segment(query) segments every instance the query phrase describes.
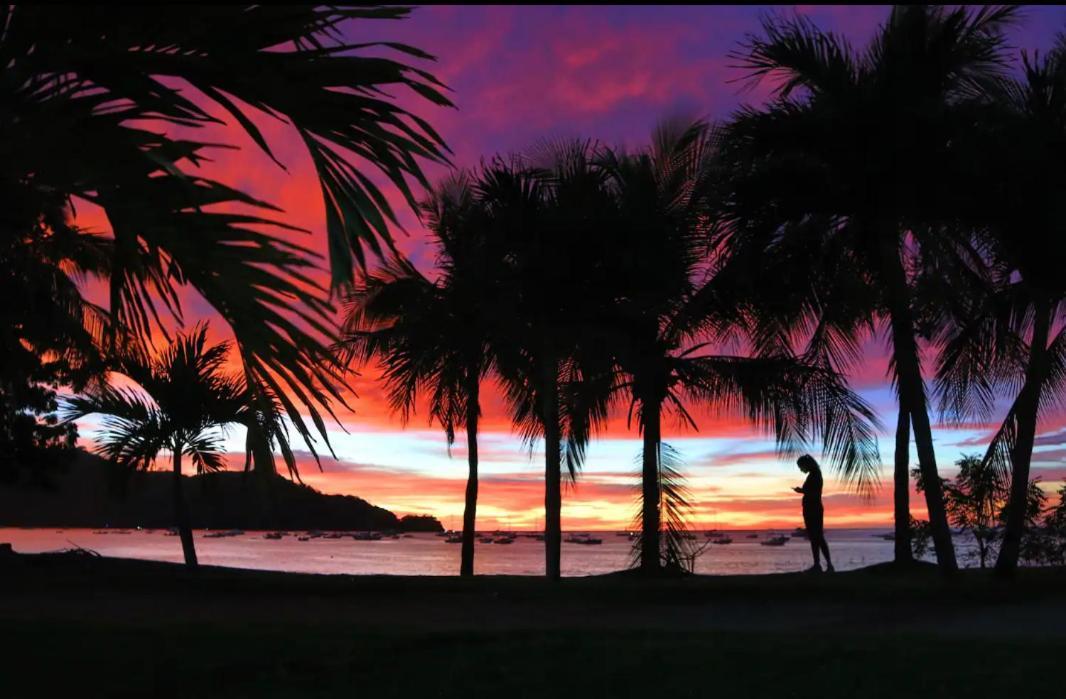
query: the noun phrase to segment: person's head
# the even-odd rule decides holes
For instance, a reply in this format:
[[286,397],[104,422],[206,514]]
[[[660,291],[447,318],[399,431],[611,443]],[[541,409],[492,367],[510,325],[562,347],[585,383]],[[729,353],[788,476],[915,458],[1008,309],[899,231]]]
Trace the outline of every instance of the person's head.
[[807,453],[797,459],[797,465],[800,470],[805,473],[808,473],[812,471],[819,471],[820,469],[815,459]]

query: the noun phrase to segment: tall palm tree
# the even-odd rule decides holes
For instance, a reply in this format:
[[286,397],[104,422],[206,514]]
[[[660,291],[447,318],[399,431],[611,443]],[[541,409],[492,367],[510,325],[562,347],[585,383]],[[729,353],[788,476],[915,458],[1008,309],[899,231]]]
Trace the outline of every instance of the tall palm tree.
[[[919,467],[930,485],[925,492],[938,562],[947,573],[958,568],[939,483],[923,378],[907,257],[914,253],[939,254],[949,249],[941,222],[952,219],[953,184],[960,169],[951,152],[952,145],[969,124],[960,106],[1001,79],[1006,59],[1002,30],[1017,14],[1014,8],[949,9],[924,6],[896,6],[867,49],[858,52],[838,36],[822,31],[805,19],[767,19],[761,36],[751,37],[735,57],[755,80],[778,76],[777,99],[762,109],[743,108],[726,131],[724,141],[735,180],[730,203],[735,225],[729,233],[735,246],[767,249],[787,239],[802,239],[811,250],[821,251],[810,274],[817,276],[822,262],[830,261],[859,275],[877,303],[867,309],[887,319],[894,383],[917,447]],[[897,469],[906,462],[901,452],[896,454]],[[897,451],[906,443],[897,438]]]
[[974,295],[970,304],[952,317],[943,333],[938,382],[942,406],[953,416],[966,418],[990,416],[997,396],[1006,390],[1015,396],[983,459],[1010,483],[1008,513],[996,570],[1010,576],[1016,569],[1025,526],[1032,454],[1041,413],[1060,405],[1066,392],[1066,330],[1062,325],[1066,290],[1060,265],[1066,253],[1060,229],[1066,212],[1061,201],[1066,188],[1066,174],[1061,163],[1066,154],[1066,38],[1060,38],[1057,46],[1044,57],[1023,55],[1024,80],[1004,82],[982,123],[985,127],[966,147],[976,157],[965,206],[969,221],[980,228],[985,254],[974,261],[989,283],[984,294]]
[[492,213],[491,231],[502,241],[507,254],[500,295],[510,310],[502,316],[496,355],[515,423],[528,441],[542,438],[545,452],[545,575],[554,580],[561,576],[561,511],[564,462],[571,482],[580,470],[593,427],[605,419],[609,380],[602,328],[604,277],[603,210],[611,205],[603,173],[593,162],[594,148],[588,142],[549,143],[528,161],[497,159],[483,175],[478,187],[487,209]]
[[228,343],[207,345],[207,325],[201,325],[187,334],[180,335],[156,357],[127,356],[120,363],[120,372],[135,382],[138,388],[121,388],[105,383],[92,386],[84,394],[68,399],[65,409],[67,420],[73,420],[96,414],[102,415],[104,420],[97,448],[98,452],[120,466],[131,470],[152,468],[164,450],[172,455],[172,484],[175,524],[179,531],[186,565],[195,569],[197,560],[189,515],[182,488],[182,456],[190,457],[197,473],[222,469],[225,465],[222,438],[225,427],[240,425],[248,431],[250,450],[267,450],[280,445],[288,451],[287,436],[281,424],[280,409],[276,404],[264,409],[260,393],[251,390],[243,377],[223,370],[232,346]]
[[728,274],[717,278],[715,264],[707,259],[707,243],[714,212],[708,197],[715,174],[711,130],[700,122],[688,125],[667,123],[657,129],[650,148],[634,155],[606,150],[601,159],[617,201],[610,247],[604,251],[614,284],[608,312],[617,330],[612,348],[622,377],[616,386],[629,396],[631,415],[635,414],[643,438],[640,565],[645,572],[657,572],[662,562],[676,563],[681,557],[683,523],[668,515],[684,512],[675,471],[660,428],[664,413],[674,412],[694,429],[697,425],[685,406],[705,402],[722,410],[738,412],[774,432],[782,448],[791,447],[817,432],[846,476],[856,478],[863,487],[873,484],[879,459],[871,425],[877,423],[870,408],[848,392],[832,370],[800,361],[785,350],[758,356],[721,355],[712,353],[725,334],[743,332],[742,289]]
[[[324,198],[333,285],[351,282],[354,266],[365,265],[366,252],[379,253],[392,245],[388,227],[397,217],[366,171],[381,173],[413,205],[411,182],[424,182],[420,163],[445,159],[445,146],[431,126],[384,95],[383,86],[406,88],[433,104],[449,104],[433,76],[394,57],[431,58],[417,49],[392,42],[375,47],[349,41],[344,34],[351,21],[404,18],[408,9],[367,6],[307,6],[235,5],[190,11],[176,7],[43,7],[19,4],[0,7],[0,199],[19,204],[0,221],[1,253],[19,257],[34,256],[49,271],[30,280],[41,287],[41,296],[63,286],[65,322],[43,341],[28,330],[21,339],[45,349],[84,350],[86,333],[71,326],[85,320],[89,331],[102,320],[108,347],[126,333],[145,341],[173,315],[181,320],[180,290],[187,286],[205,299],[231,328],[251,386],[280,399],[291,421],[314,450],[304,414],[325,437],[322,414],[340,400],[337,368],[328,351],[333,314],[316,272],[315,255],[292,239],[303,231],[282,224],[277,208],[203,175],[198,167],[211,155],[224,158],[234,146],[195,138],[197,128],[232,122],[282,168],[276,144],[260,127],[263,117],[282,122],[312,158]],[[110,288],[107,308],[94,307],[76,292],[75,280],[84,272],[106,279]],[[103,208],[112,235],[81,229],[71,222],[74,207],[84,201]],[[31,308],[11,306],[4,322],[16,328],[33,327]]]
[[420,393],[429,393],[429,415],[445,429],[449,446],[454,442],[456,429],[462,426],[467,435],[468,475],[465,498],[460,575],[473,575],[478,485],[478,423],[480,415],[480,383],[493,369],[493,342],[499,309],[493,305],[499,293],[494,285],[502,262],[486,232],[486,214],[475,192],[471,175],[462,173],[441,184],[422,207],[428,227],[437,248],[437,276],[432,282],[408,262],[397,259],[378,273],[371,274],[349,294],[340,348],[341,361],[365,363],[377,358],[382,364],[391,407],[407,419],[414,410]]

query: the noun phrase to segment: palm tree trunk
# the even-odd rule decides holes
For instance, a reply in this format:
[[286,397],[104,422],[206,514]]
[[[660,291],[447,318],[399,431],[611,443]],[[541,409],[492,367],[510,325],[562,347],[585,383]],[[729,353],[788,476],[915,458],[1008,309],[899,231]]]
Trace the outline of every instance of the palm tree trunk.
[[546,355],[542,367],[541,386],[542,414],[545,442],[545,572],[547,579],[558,580],[561,576],[561,431],[559,421],[559,411],[558,363],[550,352]]
[[468,477],[466,486],[463,525],[460,576],[474,576],[474,550],[476,527],[476,511],[478,492],[478,444],[477,440],[479,413],[479,373],[476,366],[468,368],[466,394],[467,405],[466,412],[466,428],[468,452]]
[[910,415],[901,404],[899,411],[896,435],[894,475],[894,514],[895,524],[894,553],[895,563],[901,565],[913,562],[913,554],[911,546],[909,495],[910,482],[909,465],[910,431]]
[[948,575],[958,570],[945,507],[941,482],[937,470],[930,423],[910,306],[910,295],[898,247],[898,239],[893,230],[881,235],[880,248],[881,265],[886,286],[900,404],[910,415],[923,483],[932,536],[939,566]]
[[660,553],[661,546],[660,539],[661,521],[660,498],[661,416],[661,407],[657,401],[644,399],[641,404],[641,417],[643,437],[642,466],[642,523],[640,569],[648,574],[656,572],[661,568]]
[[1026,378],[1015,404],[1017,431],[1014,447],[1011,456],[1012,463],[1011,486],[1004,537],[996,564],[996,573],[1009,577],[1016,572],[1022,535],[1024,531],[1027,513],[1029,476],[1043,382],[1047,375],[1048,341],[1050,331],[1051,309],[1049,304],[1041,302],[1036,304],[1028,365],[1026,371]]
[[173,464],[173,499],[175,522],[178,529],[183,551],[186,566],[190,568],[196,568],[198,564],[193,538],[189,515],[183,493],[183,485],[181,471],[181,455],[182,451],[180,445],[174,445],[173,450],[174,455]]

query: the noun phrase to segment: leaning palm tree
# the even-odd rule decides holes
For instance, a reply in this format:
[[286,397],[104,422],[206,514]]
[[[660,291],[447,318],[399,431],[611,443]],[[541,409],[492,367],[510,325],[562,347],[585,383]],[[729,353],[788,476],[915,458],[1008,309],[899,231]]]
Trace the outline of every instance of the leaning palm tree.
[[174,519],[180,536],[186,565],[195,569],[197,560],[188,510],[183,493],[182,458],[188,455],[197,473],[224,469],[223,430],[231,426],[243,426],[249,434],[249,452],[280,446],[288,450],[287,439],[276,405],[265,409],[259,393],[250,390],[242,376],[228,373],[224,370],[231,348],[229,343],[207,345],[207,325],[201,325],[189,333],[178,337],[156,357],[126,356],[119,364],[120,372],[136,383],[136,388],[115,387],[106,383],[92,387],[85,394],[68,399],[65,409],[67,420],[73,420],[96,414],[104,417],[97,447],[98,452],[122,468],[133,470],[152,468],[163,451],[172,454]]
[[[963,117],[962,105],[1001,79],[1006,61],[1003,30],[1017,14],[1014,8],[949,9],[924,6],[897,6],[866,50],[858,52],[838,36],[824,32],[805,19],[767,19],[762,36],[751,37],[736,56],[754,80],[777,76],[777,99],[763,109],[741,109],[723,136],[725,158],[735,180],[729,199],[733,224],[728,233],[733,248],[772,252],[776,246],[798,248],[797,240],[820,253],[810,274],[818,278],[823,261],[857,274],[876,301],[867,311],[887,320],[893,377],[900,401],[917,447],[919,467],[930,485],[925,492],[937,558],[945,572],[957,568],[939,480],[923,380],[907,257],[915,252],[928,255],[949,253],[952,241],[941,224],[953,219],[954,183],[963,166],[952,158],[952,146],[971,122]],[[897,469],[907,464],[902,454],[896,454]],[[821,299],[828,305],[839,299]]]
[[430,233],[437,247],[437,279],[431,282],[408,262],[398,259],[359,283],[347,297],[347,306],[339,352],[343,363],[380,361],[392,408],[408,420],[422,392],[429,395],[429,416],[444,428],[449,446],[454,442],[456,429],[464,428],[467,436],[468,474],[464,509],[460,575],[473,575],[478,485],[478,423],[480,415],[480,384],[493,367],[492,345],[496,317],[494,281],[502,262],[493,252],[492,243],[486,236],[486,219],[469,174],[459,174],[438,187],[422,207]]
[[875,481],[879,458],[872,426],[877,424],[871,409],[849,391],[833,370],[802,360],[781,349],[759,356],[716,354],[715,341],[744,330],[742,287],[730,275],[716,276],[717,266],[706,258],[706,243],[714,213],[709,201],[710,179],[715,176],[711,130],[699,122],[690,125],[665,123],[656,131],[650,148],[635,155],[606,150],[600,158],[616,196],[617,210],[612,223],[613,245],[605,251],[615,294],[608,311],[616,332],[612,345],[620,377],[616,385],[627,397],[643,439],[639,560],[641,569],[649,574],[683,559],[685,497],[676,456],[662,441],[661,421],[670,412],[695,429],[696,423],[685,406],[706,403],[723,411],[738,412],[773,432],[785,452],[811,436],[820,438],[843,473],[866,491]]
[[1008,512],[996,570],[1010,576],[1016,569],[1026,522],[1031,460],[1041,413],[1059,407],[1066,393],[1066,330],[1063,325],[1066,290],[1060,265],[1066,254],[1061,232],[1066,175],[1060,164],[1066,155],[1066,36],[1043,58],[1023,54],[1024,80],[1004,82],[995,102],[985,111],[984,128],[967,147],[975,156],[974,175],[967,184],[972,196],[966,203],[967,219],[980,229],[985,254],[973,262],[988,283],[983,294],[976,294],[960,313],[950,315],[941,336],[942,348],[937,378],[942,406],[950,416],[965,419],[990,417],[997,398],[1006,390],[1015,396],[984,457],[984,464],[1010,483]]
[[[45,338],[28,331],[16,340],[65,353],[79,352],[86,363],[128,335],[146,342],[173,316],[181,321],[181,290],[190,289],[207,301],[231,328],[250,386],[280,399],[292,423],[314,450],[305,415],[325,437],[323,415],[340,397],[338,368],[327,350],[333,332],[331,308],[318,275],[316,257],[297,240],[305,232],[281,221],[279,209],[206,175],[200,166],[213,156],[229,164],[234,145],[196,137],[200,127],[232,124],[281,167],[280,140],[267,136],[263,119],[279,123],[313,160],[323,196],[333,285],[351,282],[354,269],[392,245],[388,229],[397,217],[369,173],[378,172],[413,205],[412,183],[425,183],[420,163],[445,159],[444,144],[430,125],[389,98],[382,88],[401,87],[438,106],[449,104],[434,76],[396,57],[431,58],[415,48],[390,42],[379,46],[353,43],[344,36],[351,22],[404,18],[409,9],[368,6],[309,6],[235,5],[190,11],[176,7],[48,7],[19,4],[0,7],[0,199],[18,203],[0,225],[2,254],[32,259],[46,271],[28,278],[32,295],[44,298],[56,288],[62,290],[61,320]],[[111,228],[107,234],[77,225],[72,213],[84,201],[103,209]],[[83,273],[98,276],[110,288],[103,308],[89,302],[74,284]],[[32,306],[8,306],[5,325],[36,329]],[[88,342],[90,334],[106,339],[102,348]]]

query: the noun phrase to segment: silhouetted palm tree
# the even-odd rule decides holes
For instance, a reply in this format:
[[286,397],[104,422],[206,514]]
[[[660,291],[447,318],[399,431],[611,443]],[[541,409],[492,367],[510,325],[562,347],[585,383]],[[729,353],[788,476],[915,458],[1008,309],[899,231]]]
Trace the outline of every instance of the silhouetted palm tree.
[[189,515],[182,489],[182,455],[189,456],[197,473],[224,469],[223,429],[238,424],[247,430],[249,454],[278,447],[288,451],[287,436],[281,423],[280,408],[277,404],[264,405],[261,393],[252,391],[241,376],[225,372],[224,367],[231,349],[229,342],[208,346],[206,325],[202,325],[185,335],[181,335],[154,358],[128,356],[120,362],[120,372],[136,383],[138,389],[117,387],[104,383],[89,388],[85,394],[68,399],[65,411],[68,421],[99,413],[104,419],[96,451],[118,465],[132,470],[152,468],[161,452],[170,452],[173,457],[173,493],[175,524],[179,531],[186,565],[196,568],[197,560]]
[[469,469],[465,497],[460,575],[473,575],[478,485],[478,422],[480,414],[480,383],[493,367],[492,339],[500,310],[494,304],[499,295],[495,282],[503,263],[487,233],[487,217],[468,174],[461,174],[443,183],[422,207],[437,250],[437,280],[430,281],[408,262],[397,260],[356,286],[348,298],[340,350],[343,362],[380,360],[391,406],[406,420],[414,410],[420,392],[429,394],[429,415],[444,427],[449,445],[453,444],[457,426],[466,430]]
[[[219,157],[234,146],[195,139],[197,128],[231,121],[281,166],[274,142],[260,126],[264,117],[285,125],[312,158],[322,188],[334,284],[348,282],[368,250],[378,252],[392,245],[387,226],[396,218],[381,191],[362,170],[377,171],[413,203],[409,180],[424,182],[419,163],[444,159],[444,143],[428,124],[387,97],[381,86],[403,87],[435,104],[449,104],[431,74],[380,54],[430,58],[413,47],[389,43],[376,50],[344,39],[348,21],[403,18],[408,9],[367,6],[305,6],[236,5],[210,8],[69,6],[59,9],[18,4],[0,7],[0,200],[19,204],[0,224],[3,254],[34,257],[49,270],[30,281],[40,286],[42,296],[62,286],[64,322],[43,340],[29,331],[23,339],[46,349],[83,350],[89,333],[115,338],[125,333],[146,340],[170,313],[181,319],[180,289],[191,286],[231,326],[251,387],[276,395],[312,450],[305,414],[325,437],[321,413],[339,399],[337,369],[322,338],[333,338],[332,311],[316,278],[314,255],[290,238],[301,231],[279,223],[276,208],[197,171],[209,154]],[[104,209],[113,237],[79,228],[70,223],[74,205],[86,201]],[[81,298],[71,280],[85,272],[110,282],[109,307],[100,309]],[[31,307],[8,307],[14,327],[33,326]],[[72,325],[87,320],[87,334]]]
[[604,249],[613,296],[606,310],[617,331],[611,347],[622,375],[616,386],[626,393],[643,437],[640,560],[641,569],[649,573],[682,560],[684,493],[678,486],[680,473],[660,435],[663,415],[671,411],[695,429],[696,422],[684,406],[705,403],[724,412],[738,412],[773,432],[785,450],[818,435],[846,477],[856,478],[864,488],[875,481],[879,458],[871,425],[877,423],[870,408],[846,389],[831,369],[805,364],[783,347],[761,357],[714,354],[727,335],[744,331],[742,287],[729,276],[717,277],[715,265],[707,258],[707,241],[714,216],[709,179],[715,176],[711,133],[705,124],[666,124],[655,132],[650,149],[636,154],[606,151],[601,158],[618,206],[610,225],[612,235]]
[[969,196],[964,209],[968,220],[982,227],[985,254],[973,262],[989,281],[986,295],[973,295],[970,304],[945,329],[937,382],[943,409],[957,418],[989,417],[1003,391],[1017,392],[1003,422],[991,442],[983,459],[1004,478],[1011,478],[1005,530],[996,569],[1009,576],[1016,568],[1025,527],[1032,455],[1040,413],[1060,405],[1066,392],[1066,331],[1062,325],[1066,286],[1061,265],[1066,256],[1066,245],[1061,230],[1066,213],[1063,201],[1066,177],[1061,165],[1066,155],[1066,39],[1060,38],[1058,45],[1043,58],[1023,54],[1024,80],[1004,82],[968,148],[975,154],[973,176],[965,183]]
[[564,461],[571,481],[577,477],[593,427],[605,419],[610,377],[610,353],[603,347],[603,240],[604,209],[612,206],[603,171],[593,163],[593,149],[590,143],[549,144],[533,157],[537,168],[521,160],[497,161],[483,175],[478,187],[488,210],[492,212],[492,230],[505,244],[507,260],[500,294],[509,311],[502,315],[496,354],[515,425],[529,442],[542,437],[545,451],[545,574],[550,580],[561,577],[561,540],[562,468]]
[[[967,123],[957,107],[999,80],[1006,60],[1002,30],[1016,15],[1015,8],[947,9],[941,7],[897,6],[869,46],[859,53],[838,36],[823,32],[805,19],[767,19],[762,37],[750,37],[736,58],[755,80],[779,76],[778,99],[762,109],[744,109],[737,115],[723,139],[735,184],[730,202],[734,221],[728,236],[734,247],[771,248],[781,240],[798,239],[819,254],[813,262],[828,262],[859,275],[877,303],[868,309],[886,317],[891,341],[893,378],[917,446],[919,466],[930,485],[925,491],[938,561],[946,572],[957,568],[939,481],[922,375],[907,258],[910,254],[937,255],[949,249],[948,231],[934,224],[951,219],[952,187],[959,165],[951,156],[951,146]],[[823,273],[817,268],[798,272],[816,277]],[[897,469],[906,462],[901,453],[896,458]]]

